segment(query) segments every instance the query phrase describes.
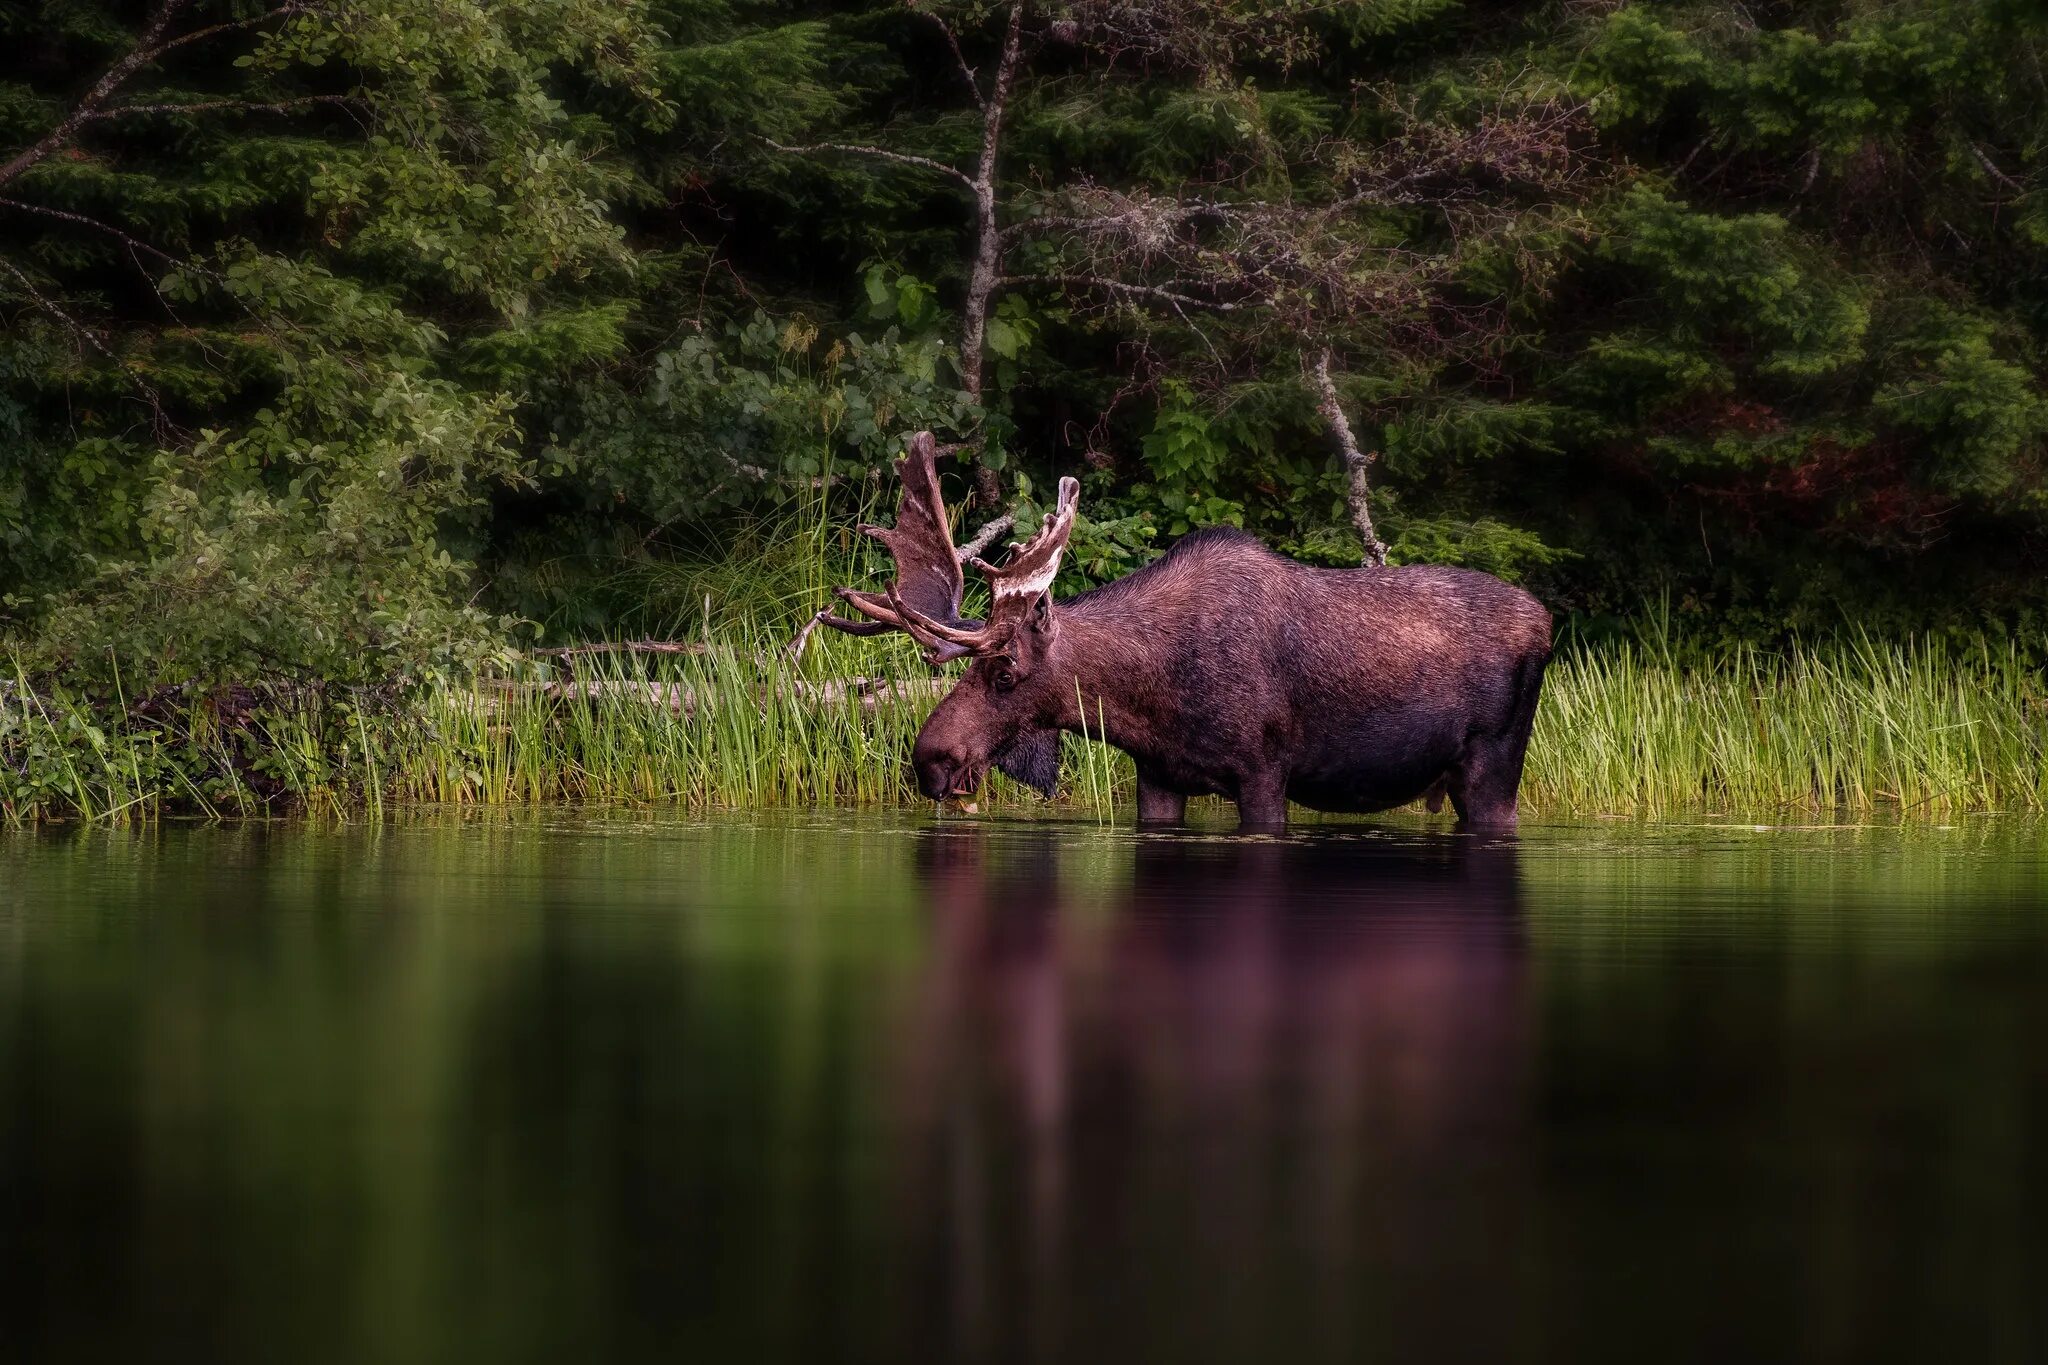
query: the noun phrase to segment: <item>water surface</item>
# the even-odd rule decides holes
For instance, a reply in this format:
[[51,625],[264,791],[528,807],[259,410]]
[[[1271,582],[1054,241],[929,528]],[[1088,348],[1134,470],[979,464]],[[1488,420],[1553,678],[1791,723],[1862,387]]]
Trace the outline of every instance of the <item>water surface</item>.
[[817,817],[704,821],[672,817],[422,822],[374,831],[251,826],[0,839],[0,1355],[14,1360],[403,1361],[1440,1360],[2030,1360],[2048,1351],[2048,858],[2042,825],[1993,822],[1945,830],[1565,826],[1489,841],[1401,825],[1324,825],[1283,840],[1138,835],[1081,825]]

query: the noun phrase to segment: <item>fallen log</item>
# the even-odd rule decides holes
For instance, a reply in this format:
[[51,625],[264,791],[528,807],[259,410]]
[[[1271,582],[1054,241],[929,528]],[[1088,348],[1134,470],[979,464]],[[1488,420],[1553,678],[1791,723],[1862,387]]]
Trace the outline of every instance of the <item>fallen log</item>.
[[562,646],[535,648],[523,652],[528,657],[564,658],[591,654],[622,653],[702,656],[710,653],[713,647],[704,642],[683,642],[660,640],[638,640],[634,641],[599,642]]
[[[870,714],[881,705],[940,699],[948,689],[952,680],[941,677],[886,680],[857,677],[817,684],[791,678],[754,688],[756,706],[766,706],[769,696],[793,696],[820,707],[846,704],[850,699]],[[695,689],[681,682],[655,680],[609,679],[523,682],[510,679],[495,679],[492,685],[498,693],[573,699],[624,697],[639,699],[682,715],[694,715],[701,703]]]

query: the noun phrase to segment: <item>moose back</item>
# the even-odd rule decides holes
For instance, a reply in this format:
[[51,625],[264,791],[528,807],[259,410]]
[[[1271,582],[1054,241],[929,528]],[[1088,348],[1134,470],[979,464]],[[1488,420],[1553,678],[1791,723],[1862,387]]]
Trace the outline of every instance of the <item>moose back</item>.
[[1320,811],[1366,812],[1445,796],[1468,826],[1513,827],[1524,756],[1552,641],[1550,614],[1529,594],[1483,572],[1430,566],[1327,568],[1297,563],[1234,529],[1189,534],[1158,560],[1111,584],[1056,602],[1050,591],[1078,509],[1078,482],[1061,479],[1055,511],[999,566],[968,557],[993,590],[987,621],[961,616],[964,577],[938,486],[933,436],[917,433],[897,467],[903,490],[894,528],[862,527],[891,550],[897,578],[881,593],[836,589],[866,621],[819,612],[818,623],[855,634],[906,631],[934,665],[965,657],[973,662],[919,731],[912,758],[920,790],[936,799],[973,796],[991,766],[1050,795],[1057,781],[1060,733],[1083,733],[1130,753],[1136,764],[1140,823],[1180,823],[1189,795],[1220,794],[1236,802],[1244,828],[1282,828],[1289,800]]

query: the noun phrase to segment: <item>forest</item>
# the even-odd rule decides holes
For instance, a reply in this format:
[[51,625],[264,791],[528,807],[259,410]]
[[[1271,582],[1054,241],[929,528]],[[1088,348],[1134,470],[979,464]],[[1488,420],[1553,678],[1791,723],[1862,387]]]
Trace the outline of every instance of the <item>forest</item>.
[[[1756,795],[2035,802],[2048,792],[2041,655],[2048,596],[2048,13],[2027,0],[1222,0],[916,0],[6,0],[0,18],[0,743],[8,815],[377,795],[413,753],[408,795],[502,799],[595,791],[810,799],[888,794],[895,774],[857,775],[878,696],[815,672],[913,656],[814,644],[796,685],[847,702],[842,780],[809,738],[773,760],[713,742],[709,689],[758,704],[758,727],[802,727],[806,710],[759,663],[865,559],[851,528],[895,497],[886,472],[909,432],[932,429],[950,450],[946,491],[970,522],[1035,515],[1060,475],[1085,489],[1062,588],[1114,579],[1200,526],[1233,524],[1308,562],[1470,565],[1528,587],[1579,649],[1553,694],[1587,706],[1656,668],[1672,715],[1782,749]],[[540,667],[554,703],[603,709],[646,680],[639,655],[547,653],[609,641],[670,642],[679,704],[602,779],[589,747],[525,691],[483,720],[459,698]],[[1940,732],[1957,706],[1991,752],[1897,771],[1894,739],[1841,734],[1895,705]],[[519,780],[509,734],[530,723],[577,756]],[[1768,737],[1746,699],[1812,685],[1811,709]],[[1588,744],[1562,752],[1550,756],[1559,800],[1588,781]],[[1601,713],[1613,745],[1646,731],[1641,713]],[[1701,707],[1677,657],[1714,672]],[[1616,782],[1640,782],[1644,759],[1615,750]],[[1657,801],[1701,794],[1691,767]]]

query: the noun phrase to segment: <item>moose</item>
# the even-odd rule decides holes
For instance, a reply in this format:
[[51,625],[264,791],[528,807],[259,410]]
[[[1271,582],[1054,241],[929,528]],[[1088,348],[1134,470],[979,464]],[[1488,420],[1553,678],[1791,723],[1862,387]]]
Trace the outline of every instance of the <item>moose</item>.
[[[855,635],[907,632],[933,666],[965,658],[973,662],[921,728],[911,757],[920,791],[935,800],[972,798],[991,766],[1050,797],[1057,786],[1060,733],[1081,733],[1129,753],[1136,762],[1138,819],[1142,826],[1181,824],[1190,795],[1219,794],[1235,801],[1244,830],[1284,829],[1289,801],[1320,811],[1371,813],[1426,798],[1434,811],[1446,796],[1466,828],[1513,829],[1526,748],[1553,639],[1550,614],[1529,594],[1483,572],[1438,566],[1319,568],[1280,555],[1246,533],[1222,527],[1189,533],[1156,561],[1101,587],[1055,602],[1051,590],[1079,509],[1078,481],[1061,478],[1054,509],[999,567],[955,549],[938,479],[934,436],[917,432],[896,467],[902,490],[894,527],[861,526],[892,554],[896,578],[880,593],[839,586],[833,593],[867,620],[818,612],[815,623]],[[989,580],[992,600],[986,621],[962,617],[963,558]]]

